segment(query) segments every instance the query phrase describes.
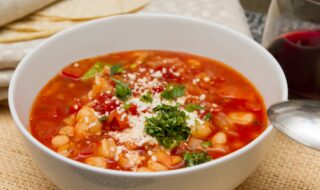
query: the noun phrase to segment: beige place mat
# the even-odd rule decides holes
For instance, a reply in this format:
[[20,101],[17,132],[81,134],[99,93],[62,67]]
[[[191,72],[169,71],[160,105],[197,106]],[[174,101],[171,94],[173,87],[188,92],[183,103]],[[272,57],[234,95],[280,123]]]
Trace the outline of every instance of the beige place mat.
[[[313,190],[320,189],[320,177],[319,173],[320,163],[320,152],[315,151],[293,142],[279,133],[272,147],[258,168],[237,190]],[[21,134],[15,126],[7,108],[0,108],[0,159],[0,190],[60,190],[56,186],[51,183],[39,170],[33,162],[26,151],[23,143]]]

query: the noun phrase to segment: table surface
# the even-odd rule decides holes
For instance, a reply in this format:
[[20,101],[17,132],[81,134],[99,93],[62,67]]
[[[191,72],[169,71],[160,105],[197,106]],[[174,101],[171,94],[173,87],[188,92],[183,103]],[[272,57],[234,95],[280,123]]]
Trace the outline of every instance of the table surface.
[[[277,132],[276,138],[271,148],[255,172],[242,184],[236,190],[280,190],[284,189],[297,190],[311,190],[320,189],[320,180],[319,176],[320,160],[320,152],[310,149],[298,144],[278,133]],[[23,144],[22,137],[15,125],[10,115],[8,107],[0,107],[0,132],[2,140],[0,142],[0,189],[9,190],[21,190],[26,189],[35,190],[58,190],[58,188],[49,181],[38,169],[29,156]]]

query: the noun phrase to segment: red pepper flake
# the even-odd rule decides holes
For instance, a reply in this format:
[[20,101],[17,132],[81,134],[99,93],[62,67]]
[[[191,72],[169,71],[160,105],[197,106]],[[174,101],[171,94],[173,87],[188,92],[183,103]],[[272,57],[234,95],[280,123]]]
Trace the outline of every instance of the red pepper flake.
[[156,86],[158,87],[153,87],[152,90],[154,93],[162,93],[160,92],[164,91],[164,87],[160,86]]
[[110,112],[114,110],[118,107],[117,101],[116,100],[112,100],[113,95],[110,93],[103,93],[99,95],[97,99],[97,102],[93,107],[94,110],[101,113]]

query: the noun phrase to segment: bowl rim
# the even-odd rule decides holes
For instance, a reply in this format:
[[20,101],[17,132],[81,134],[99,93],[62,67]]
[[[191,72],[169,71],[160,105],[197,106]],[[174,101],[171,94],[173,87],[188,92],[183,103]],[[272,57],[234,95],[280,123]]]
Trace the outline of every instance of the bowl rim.
[[99,19],[87,22],[74,27],[69,28],[52,36],[45,40],[35,48],[27,55],[23,59],[17,67],[10,82],[8,99],[10,111],[16,126],[26,139],[43,152],[51,157],[74,167],[99,174],[119,176],[130,177],[141,177],[145,178],[173,176],[173,175],[186,174],[206,169],[220,164],[233,159],[247,152],[260,143],[271,133],[273,129],[272,125],[268,125],[266,129],[255,139],[245,146],[229,154],[215,160],[195,166],[173,170],[154,172],[143,172],[121,171],[95,167],[63,156],[50,149],[37,140],[22,123],[19,118],[16,110],[14,101],[16,85],[19,74],[23,72],[30,58],[40,49],[44,46],[51,43],[51,41],[59,40],[60,36],[64,35],[83,28],[100,23],[106,23],[118,19],[137,19],[145,17],[180,20],[199,23],[205,25],[211,25],[211,27],[219,28],[219,29],[244,40],[255,48],[264,53],[270,61],[281,79],[280,84],[281,82],[283,93],[281,99],[283,100],[287,100],[288,94],[287,84],[285,76],[280,66],[270,53],[259,44],[247,36],[241,33],[227,27],[214,22],[192,17],[171,14],[153,13],[140,13],[136,14],[129,14],[113,16]]

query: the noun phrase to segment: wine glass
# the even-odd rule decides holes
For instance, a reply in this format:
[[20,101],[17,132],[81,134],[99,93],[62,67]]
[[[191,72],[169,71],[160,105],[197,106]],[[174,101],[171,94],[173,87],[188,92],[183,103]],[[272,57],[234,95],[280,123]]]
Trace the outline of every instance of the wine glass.
[[320,0],[272,0],[268,13],[266,24],[263,35],[262,43],[277,60],[283,69],[287,79],[290,95],[292,98],[303,98],[320,100]]

